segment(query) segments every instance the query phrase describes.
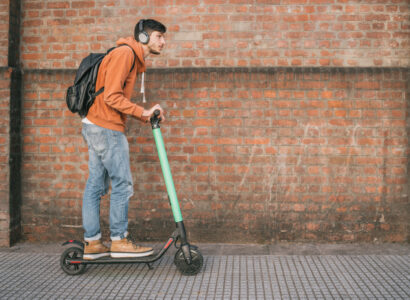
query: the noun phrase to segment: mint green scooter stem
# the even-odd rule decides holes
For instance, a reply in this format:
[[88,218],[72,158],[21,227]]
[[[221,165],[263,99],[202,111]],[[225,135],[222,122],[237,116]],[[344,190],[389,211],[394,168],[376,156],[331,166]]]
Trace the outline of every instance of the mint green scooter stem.
[[166,152],[164,144],[163,139],[159,126],[155,129],[153,125],[153,133],[156,145],[161,166],[166,186],[174,218],[176,223],[183,221],[182,215],[178,201],[176,192],[171,172]]

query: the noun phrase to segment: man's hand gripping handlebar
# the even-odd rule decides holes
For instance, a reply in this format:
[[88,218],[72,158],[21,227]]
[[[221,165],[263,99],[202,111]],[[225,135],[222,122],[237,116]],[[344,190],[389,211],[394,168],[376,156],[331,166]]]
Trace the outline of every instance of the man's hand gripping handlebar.
[[158,104],[155,105],[146,111],[145,108],[142,114],[142,119],[147,121],[145,122],[148,122],[154,115],[154,113],[157,109],[159,112],[159,117],[163,123],[164,119],[165,121],[164,112],[160,105]]

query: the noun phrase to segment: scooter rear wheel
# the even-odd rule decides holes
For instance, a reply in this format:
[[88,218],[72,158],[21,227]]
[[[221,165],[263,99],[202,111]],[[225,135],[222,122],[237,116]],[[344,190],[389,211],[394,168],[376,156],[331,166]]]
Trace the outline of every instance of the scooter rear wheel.
[[203,257],[199,250],[193,247],[191,247],[190,251],[192,260],[190,265],[187,263],[184,257],[184,255],[182,249],[179,249],[176,253],[174,258],[174,262],[179,271],[184,275],[191,276],[191,275],[195,275],[199,273],[203,265]]
[[85,264],[71,264],[66,260],[71,259],[82,259],[83,257],[83,249],[79,247],[70,247],[63,252],[60,258],[60,265],[63,271],[69,275],[77,275],[81,274],[85,272],[86,266]]

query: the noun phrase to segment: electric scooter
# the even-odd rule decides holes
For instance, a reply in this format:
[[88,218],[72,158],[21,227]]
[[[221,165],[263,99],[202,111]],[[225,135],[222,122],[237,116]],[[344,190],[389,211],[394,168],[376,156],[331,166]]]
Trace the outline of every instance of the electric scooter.
[[62,254],[60,260],[60,265],[63,271],[70,275],[78,275],[84,273],[88,264],[107,264],[130,263],[145,263],[151,269],[153,269],[151,264],[162,257],[172,244],[178,249],[174,257],[174,263],[180,272],[184,275],[195,275],[200,272],[203,265],[203,257],[197,247],[189,244],[186,233],[180,208],[177,197],[167,156],[159,124],[161,120],[160,115],[160,111],[156,110],[153,116],[150,120],[163,174],[172,211],[176,224],[176,228],[165,244],[162,249],[149,256],[134,258],[118,258],[104,257],[93,260],[83,260],[84,243],[76,240],[70,240],[65,242],[62,246],[70,246]]

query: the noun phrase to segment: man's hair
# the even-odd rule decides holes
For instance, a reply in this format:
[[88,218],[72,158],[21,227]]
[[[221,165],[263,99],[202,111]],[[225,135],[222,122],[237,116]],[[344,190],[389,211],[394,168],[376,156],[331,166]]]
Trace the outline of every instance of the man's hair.
[[166,26],[161,23],[155,20],[151,19],[145,19],[145,20],[141,20],[135,25],[134,34],[135,39],[138,41],[138,36],[140,32],[139,23],[142,21],[143,21],[143,31],[144,31],[149,35],[154,31],[159,31],[157,32],[165,33],[166,31]]

